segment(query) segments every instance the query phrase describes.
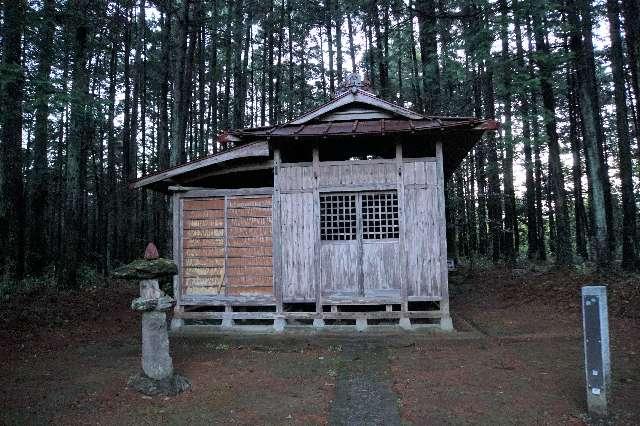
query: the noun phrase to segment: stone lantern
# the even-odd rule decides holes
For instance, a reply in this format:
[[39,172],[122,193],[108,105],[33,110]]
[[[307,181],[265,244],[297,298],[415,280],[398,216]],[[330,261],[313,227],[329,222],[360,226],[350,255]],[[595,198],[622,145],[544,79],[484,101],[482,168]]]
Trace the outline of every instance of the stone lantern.
[[173,261],[159,257],[157,249],[153,243],[149,243],[145,252],[144,259],[137,260],[115,270],[112,274],[114,278],[129,280],[138,280],[140,284],[140,296],[132,301],[131,308],[136,311],[142,312],[142,372],[130,378],[127,385],[146,395],[176,395],[190,388],[190,383],[186,378],[174,373],[172,361],[169,351],[169,340],[168,336],[166,312],[172,308],[175,302],[173,298],[165,294],[159,287],[159,278],[172,276],[177,274],[177,268]]

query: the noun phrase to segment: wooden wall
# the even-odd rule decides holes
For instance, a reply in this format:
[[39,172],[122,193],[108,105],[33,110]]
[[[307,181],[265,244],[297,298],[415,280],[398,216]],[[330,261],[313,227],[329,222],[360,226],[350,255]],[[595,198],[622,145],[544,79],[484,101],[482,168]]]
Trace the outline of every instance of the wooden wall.
[[[313,163],[283,163],[274,184],[280,187],[282,235],[282,288],[284,301],[315,301],[317,296],[315,287],[318,280],[322,298],[351,297],[388,297],[400,301],[403,276],[406,281],[407,295],[415,300],[437,299],[441,293],[441,249],[439,231],[437,170],[435,158],[404,160],[399,171],[396,160],[372,160],[341,162],[320,162],[314,167]],[[401,188],[405,195],[398,201],[403,203],[401,224],[406,230],[406,240],[320,241],[316,229],[319,225],[319,214],[314,205],[315,194],[326,192],[356,192],[397,190]],[[319,272],[314,269],[314,246],[318,246]]]
[[441,295],[442,278],[441,273],[441,254],[440,227],[445,225],[439,221],[438,204],[437,165],[435,161],[413,161],[403,163],[404,205],[404,223],[406,231],[404,246],[406,261],[407,296],[412,297],[437,297]]
[[[218,190],[191,191],[178,197],[181,216],[176,228],[182,230],[178,244],[181,292],[188,304],[201,299],[203,304],[219,300],[231,301],[235,297],[275,304],[281,309],[282,303],[301,302],[315,303],[319,306],[341,300],[381,300],[385,303],[402,303],[413,300],[439,300],[447,297],[446,276],[443,271],[445,245],[442,241],[441,187],[436,158],[379,160],[339,162],[318,162],[317,150],[311,163],[277,163],[274,179],[275,188],[246,189],[239,195]],[[372,191],[398,192],[400,237],[380,240],[338,241],[320,241],[319,195],[330,192],[368,193]],[[279,206],[277,222],[274,216],[273,206]],[[272,230],[273,222],[278,229]]]

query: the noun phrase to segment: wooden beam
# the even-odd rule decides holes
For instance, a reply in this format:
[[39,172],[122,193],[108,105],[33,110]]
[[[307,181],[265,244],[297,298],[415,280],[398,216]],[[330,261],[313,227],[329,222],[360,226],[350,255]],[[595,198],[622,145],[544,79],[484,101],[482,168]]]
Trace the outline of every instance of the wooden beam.
[[157,182],[163,181],[176,176],[195,171],[202,168],[236,159],[250,157],[269,157],[269,144],[265,141],[259,141],[228,150],[215,155],[210,156],[200,160],[195,161],[146,177],[140,179],[134,182],[130,183],[130,188],[133,189],[141,188]]

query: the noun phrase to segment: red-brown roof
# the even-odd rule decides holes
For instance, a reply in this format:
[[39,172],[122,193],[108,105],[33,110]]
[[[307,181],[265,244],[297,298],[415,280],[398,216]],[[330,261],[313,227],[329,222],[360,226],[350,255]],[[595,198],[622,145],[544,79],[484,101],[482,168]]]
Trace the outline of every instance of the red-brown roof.
[[238,129],[229,133],[241,138],[292,138],[338,136],[380,134],[410,132],[412,133],[437,130],[468,130],[475,131],[496,130],[499,126],[495,120],[481,120],[472,118],[428,117],[420,120],[392,119],[356,120],[327,122],[319,122],[299,125],[289,124],[263,128],[251,129]]

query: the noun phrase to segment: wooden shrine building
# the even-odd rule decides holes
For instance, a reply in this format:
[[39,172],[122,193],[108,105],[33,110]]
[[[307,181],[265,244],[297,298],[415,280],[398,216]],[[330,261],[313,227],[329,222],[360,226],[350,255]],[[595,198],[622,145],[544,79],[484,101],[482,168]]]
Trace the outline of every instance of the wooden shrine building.
[[361,330],[368,325],[395,323],[407,329],[418,324],[438,324],[444,329],[453,329],[449,309],[444,183],[485,131],[497,129],[496,121],[471,118],[427,117],[378,98],[351,75],[336,97],[326,104],[290,122],[274,126],[233,130],[222,135],[221,142],[234,146],[216,154],[142,178],[131,184],[132,188],[147,188],[173,194],[173,254],[180,271],[174,282],[176,305],[173,323],[174,328],[190,320],[206,320],[227,327],[245,324],[272,324],[277,330],[296,324],[312,324],[317,327],[334,324],[354,324]]

